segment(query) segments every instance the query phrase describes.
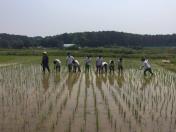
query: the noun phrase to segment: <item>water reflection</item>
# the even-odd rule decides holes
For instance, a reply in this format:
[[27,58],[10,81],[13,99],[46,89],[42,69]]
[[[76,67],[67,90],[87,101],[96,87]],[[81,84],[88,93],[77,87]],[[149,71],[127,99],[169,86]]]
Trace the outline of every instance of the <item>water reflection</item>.
[[54,75],[54,80],[55,84],[58,84],[61,80],[61,78],[60,73],[58,73]]
[[100,74],[96,74],[96,85],[98,88],[102,88],[102,76],[104,75]]
[[68,87],[69,92],[69,96],[71,96],[71,94],[74,84],[76,84],[76,82],[77,82],[79,78],[81,73],[79,72],[77,73],[69,73],[66,83],[66,84]]
[[102,81],[106,84],[107,83],[107,79],[108,75],[107,73],[103,74],[102,75]]
[[[117,72],[113,75],[105,74],[95,75],[93,71],[88,74],[81,73],[81,75],[78,73],[64,73],[56,75],[52,73],[43,75],[40,72],[40,67],[29,66],[23,65],[25,66],[4,69],[0,69],[0,74],[9,79],[5,79],[0,82],[0,108],[0,120],[1,118],[0,127],[0,132],[7,132],[11,131],[16,132],[23,132],[28,131],[32,132],[53,131],[70,131],[74,132],[83,131],[87,131],[94,132],[98,130],[99,132],[104,131],[115,132],[119,131],[124,132],[168,132],[174,132],[176,127],[176,100],[175,102],[176,94],[175,83],[176,74],[165,70],[159,69],[154,77],[141,78],[141,71],[131,70],[126,70],[129,72],[124,72],[124,76],[118,75]],[[20,78],[14,78],[14,75],[20,75]],[[44,89],[48,91],[43,94]],[[58,83],[56,88],[54,83]],[[69,92],[73,94],[69,97]]]
[[109,83],[112,87],[114,84],[114,79],[115,75],[114,74],[110,74],[108,77]]
[[43,74],[42,82],[44,91],[45,93],[48,89],[49,87],[49,80],[50,74]]
[[117,83],[119,88],[122,88],[124,81],[124,75],[122,74],[118,74],[117,77]]
[[90,86],[90,77],[89,73],[85,73],[85,84],[86,88],[89,88]]

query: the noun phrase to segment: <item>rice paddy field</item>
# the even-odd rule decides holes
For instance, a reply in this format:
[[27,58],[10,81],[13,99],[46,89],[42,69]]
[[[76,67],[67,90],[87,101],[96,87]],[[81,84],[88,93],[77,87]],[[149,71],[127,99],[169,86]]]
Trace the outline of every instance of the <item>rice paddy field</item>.
[[127,68],[125,68],[123,74],[119,75],[117,71],[113,74],[96,74],[94,66],[89,73],[84,73],[84,67],[82,66],[82,73],[68,73],[67,68],[64,64],[62,67],[61,73],[56,73],[53,71],[50,73],[43,74],[40,64],[34,63],[29,63],[25,64],[19,63],[14,63],[11,65],[7,65],[3,64],[0,68],[0,132],[176,132],[176,73],[165,69],[154,64],[154,76],[143,77],[143,70],[139,70],[137,63],[131,65]]

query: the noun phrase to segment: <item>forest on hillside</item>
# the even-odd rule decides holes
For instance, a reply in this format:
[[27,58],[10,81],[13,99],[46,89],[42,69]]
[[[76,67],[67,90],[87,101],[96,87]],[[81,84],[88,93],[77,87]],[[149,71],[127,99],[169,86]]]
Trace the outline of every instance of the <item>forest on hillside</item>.
[[76,44],[76,46],[81,47],[129,47],[133,48],[152,47],[176,47],[176,34],[164,35],[143,35],[128,33],[112,31],[101,31],[97,32],[88,32],[70,33],[66,33],[54,36],[41,37],[39,36],[35,37],[31,37],[18,35],[4,34],[0,34],[0,48],[18,48],[41,47],[50,48],[55,47],[62,48],[64,43],[65,44]]

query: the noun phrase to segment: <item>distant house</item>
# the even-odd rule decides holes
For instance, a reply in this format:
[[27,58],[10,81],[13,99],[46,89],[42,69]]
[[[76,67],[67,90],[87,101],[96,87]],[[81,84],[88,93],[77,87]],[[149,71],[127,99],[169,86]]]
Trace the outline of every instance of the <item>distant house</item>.
[[77,44],[64,44],[63,47],[66,48],[72,47],[76,45]]
[[162,63],[171,63],[171,61],[167,59],[166,60],[162,60]]

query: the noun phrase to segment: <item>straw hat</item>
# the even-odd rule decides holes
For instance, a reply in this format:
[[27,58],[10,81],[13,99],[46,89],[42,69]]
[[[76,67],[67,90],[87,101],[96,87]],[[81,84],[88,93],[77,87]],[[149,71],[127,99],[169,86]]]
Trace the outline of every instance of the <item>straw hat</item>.
[[47,54],[46,50],[45,52],[44,50],[43,54]]

